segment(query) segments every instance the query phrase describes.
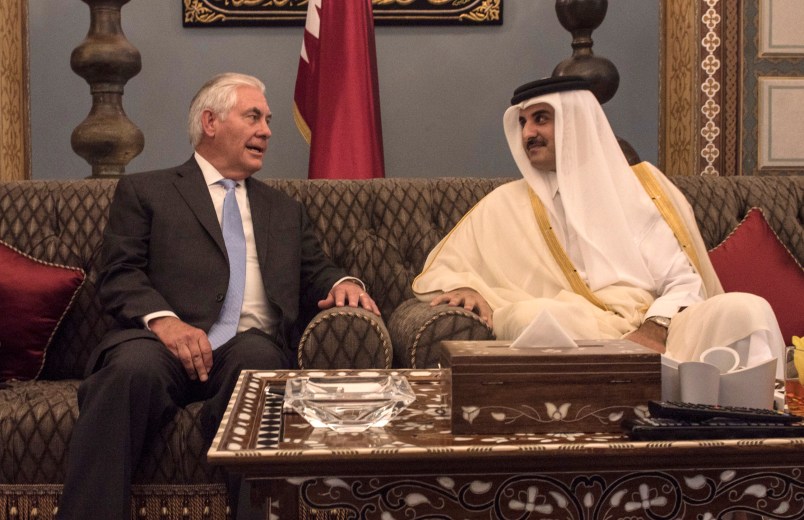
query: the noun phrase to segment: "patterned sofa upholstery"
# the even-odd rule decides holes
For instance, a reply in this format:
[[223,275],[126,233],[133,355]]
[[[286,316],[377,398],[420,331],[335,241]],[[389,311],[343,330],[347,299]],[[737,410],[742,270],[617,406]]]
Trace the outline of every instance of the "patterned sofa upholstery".
[[[299,364],[306,368],[360,367],[428,367],[437,364],[437,343],[442,339],[490,339],[491,331],[472,313],[444,306],[432,308],[413,299],[411,283],[432,247],[484,195],[511,178],[477,179],[459,178],[344,181],[265,180],[304,203],[325,250],[335,262],[367,283],[388,324],[361,309],[335,309],[317,314],[301,335],[298,351]],[[71,181],[29,181],[0,183],[0,239],[33,257],[56,263],[83,267],[88,279],[48,350],[43,370],[38,380],[0,383],[0,520],[22,518],[51,518],[64,476],[68,443],[77,413],[76,391],[90,351],[98,342],[109,324],[96,299],[95,286],[100,239],[115,182],[111,180],[79,180]],[[199,402],[183,409],[149,446],[135,476],[133,518],[223,518],[227,507],[223,474],[206,464],[197,418]],[[752,206],[763,207],[773,229],[801,264],[804,259],[804,177],[681,177],[673,179],[692,203],[705,241],[710,248],[724,239]]]

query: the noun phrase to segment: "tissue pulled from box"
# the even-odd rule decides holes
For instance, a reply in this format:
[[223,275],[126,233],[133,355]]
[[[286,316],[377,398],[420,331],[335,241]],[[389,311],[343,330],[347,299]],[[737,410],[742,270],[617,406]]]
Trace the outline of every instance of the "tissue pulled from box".
[[514,349],[529,348],[577,348],[578,344],[574,341],[548,310],[542,310],[536,317],[515,340],[511,343],[510,348]]

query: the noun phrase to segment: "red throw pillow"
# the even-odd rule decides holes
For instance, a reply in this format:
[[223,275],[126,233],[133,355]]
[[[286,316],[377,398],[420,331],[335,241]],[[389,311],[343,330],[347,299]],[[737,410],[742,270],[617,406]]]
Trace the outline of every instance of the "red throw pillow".
[[725,240],[708,253],[723,287],[726,292],[745,292],[761,296],[769,302],[776,315],[786,344],[792,345],[792,336],[804,336],[804,271],[795,258],[784,246],[765,219],[760,208],[751,208],[747,215]]
[[85,272],[79,268],[66,267],[37,260],[0,241],[0,381],[12,379],[31,379],[37,377],[43,365],[46,351],[62,319],[69,309],[85,278]]

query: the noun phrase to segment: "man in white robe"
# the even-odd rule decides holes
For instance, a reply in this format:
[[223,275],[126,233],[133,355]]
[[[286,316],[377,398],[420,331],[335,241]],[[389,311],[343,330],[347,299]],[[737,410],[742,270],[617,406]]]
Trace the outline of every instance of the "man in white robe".
[[691,209],[681,192],[658,170],[646,162],[630,168],[601,107],[582,79],[566,77],[535,81],[518,88],[503,119],[508,145],[524,179],[502,185],[479,202],[431,252],[412,287],[419,300],[462,307],[477,312],[499,339],[514,339],[538,316],[546,310],[573,339],[627,338],[656,350],[677,361],[698,360],[702,352],[715,346],[736,348],[743,367],[777,358],[777,378],[782,378],[784,343],[774,314],[766,300],[746,293],[724,293],[712,266]]

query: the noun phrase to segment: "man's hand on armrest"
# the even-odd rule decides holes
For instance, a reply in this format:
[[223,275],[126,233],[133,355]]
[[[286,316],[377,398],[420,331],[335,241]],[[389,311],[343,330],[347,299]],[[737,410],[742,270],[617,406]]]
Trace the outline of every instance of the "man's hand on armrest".
[[487,301],[478,292],[473,289],[467,288],[459,288],[442,294],[435,297],[431,302],[431,306],[442,304],[446,304],[451,306],[462,307],[468,311],[476,313],[490,328],[493,327],[492,320],[493,312]]
[[344,281],[334,286],[328,294],[327,298],[318,302],[319,309],[324,310],[334,307],[340,307],[347,306],[356,307],[360,306],[378,316],[381,315],[378,307],[375,302],[367,292],[359,285],[350,281]]
[[211,345],[204,331],[188,324],[173,316],[166,316],[153,319],[148,322],[148,326],[182,364],[190,379],[205,382],[208,378],[208,374],[212,367],[213,358]]

